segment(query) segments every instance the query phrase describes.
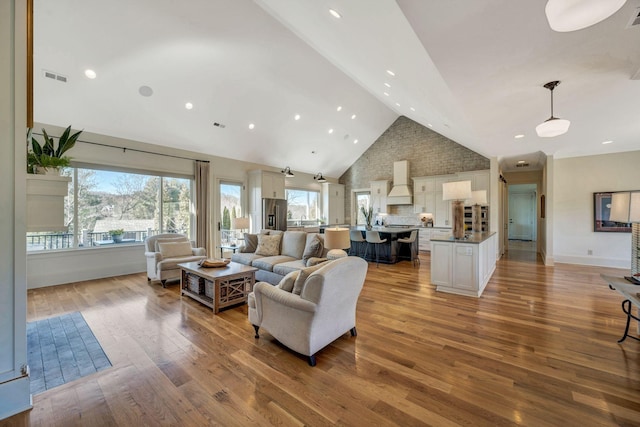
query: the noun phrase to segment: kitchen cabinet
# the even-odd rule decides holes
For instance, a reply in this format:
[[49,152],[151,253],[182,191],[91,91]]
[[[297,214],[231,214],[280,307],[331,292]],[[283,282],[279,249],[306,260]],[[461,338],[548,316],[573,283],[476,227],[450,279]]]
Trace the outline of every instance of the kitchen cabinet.
[[386,213],[387,211],[387,196],[389,192],[390,188],[390,180],[381,180],[379,181],[370,181],[371,201],[371,205],[373,208],[373,214]]
[[251,233],[257,233],[262,227],[263,216],[262,213],[262,198],[286,199],[285,194],[285,184],[284,175],[278,173],[259,170],[255,170],[248,173],[248,189],[249,215],[251,219]]
[[327,183],[322,183],[322,195],[323,201],[322,205],[323,211],[323,216],[326,220],[328,225],[343,224],[345,216],[344,212],[345,208],[344,198],[345,192],[345,188],[343,184]]
[[458,178],[457,180],[462,181],[467,180],[471,181],[471,187],[472,191],[483,190],[487,190],[487,201],[490,201],[490,170],[478,170],[480,171],[461,172],[457,174]]
[[420,178],[413,178],[413,185],[414,213],[435,213],[435,177],[422,177]]

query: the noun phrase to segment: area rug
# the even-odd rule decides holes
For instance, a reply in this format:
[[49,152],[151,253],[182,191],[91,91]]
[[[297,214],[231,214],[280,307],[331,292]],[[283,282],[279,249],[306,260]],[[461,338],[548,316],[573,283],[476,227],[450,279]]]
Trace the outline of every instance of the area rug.
[[27,339],[28,361],[30,372],[30,387],[33,395],[82,377],[111,367],[111,363],[80,312],[75,312],[56,317],[27,323]]

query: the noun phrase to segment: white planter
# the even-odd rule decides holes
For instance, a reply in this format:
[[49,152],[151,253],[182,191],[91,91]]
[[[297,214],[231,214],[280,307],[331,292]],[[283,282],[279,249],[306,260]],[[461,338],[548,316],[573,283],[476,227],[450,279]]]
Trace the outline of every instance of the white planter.
[[68,193],[68,184],[72,178],[63,176],[53,175],[27,174],[27,231],[31,232],[46,231],[67,231],[64,221],[64,198]]

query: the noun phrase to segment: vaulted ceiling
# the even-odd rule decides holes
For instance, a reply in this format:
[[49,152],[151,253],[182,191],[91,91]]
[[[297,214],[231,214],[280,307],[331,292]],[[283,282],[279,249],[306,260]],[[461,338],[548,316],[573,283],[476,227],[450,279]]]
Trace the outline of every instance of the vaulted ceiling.
[[[628,0],[619,12],[592,27],[569,33],[552,32],[545,17],[544,2],[501,0],[254,0],[138,0],[134,1],[60,0],[35,0],[34,83],[36,121],[146,142],[301,171],[338,177],[402,114],[487,157],[496,156],[507,171],[521,158],[535,163],[547,153],[560,158],[640,149],[640,25],[630,25],[640,11],[640,0]],[[568,133],[554,138],[538,138],[534,128],[550,116],[550,92],[542,86],[553,79],[562,81],[554,92],[554,115],[572,121]],[[85,69],[95,70],[96,79],[86,78]],[[340,19],[330,15],[329,8],[341,13]]]

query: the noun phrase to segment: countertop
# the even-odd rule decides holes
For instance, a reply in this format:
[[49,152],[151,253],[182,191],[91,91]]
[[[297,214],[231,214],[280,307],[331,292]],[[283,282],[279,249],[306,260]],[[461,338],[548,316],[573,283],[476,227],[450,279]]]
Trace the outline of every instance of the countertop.
[[[373,226],[371,231],[377,231],[383,233],[395,234],[409,232],[415,230],[419,230],[423,228],[419,226],[387,227],[381,226]],[[366,231],[366,226],[356,226],[354,227],[350,227],[351,230]]]
[[454,239],[452,235],[444,236],[432,236],[431,241],[453,242],[460,243],[465,243],[478,244],[483,242],[495,234],[495,232],[484,232],[480,233],[470,233],[466,238],[462,239]]

